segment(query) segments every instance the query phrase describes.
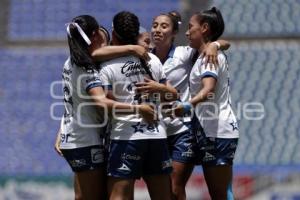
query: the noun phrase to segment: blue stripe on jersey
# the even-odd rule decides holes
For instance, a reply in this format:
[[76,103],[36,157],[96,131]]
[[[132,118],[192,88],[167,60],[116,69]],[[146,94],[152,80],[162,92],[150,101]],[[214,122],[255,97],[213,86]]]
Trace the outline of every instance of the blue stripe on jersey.
[[218,78],[217,74],[216,74],[212,72],[206,71],[208,72],[203,73],[201,76],[201,78],[208,77],[212,77],[216,79]]
[[160,80],[159,79],[159,83],[166,83],[167,79],[165,78]]
[[87,92],[91,89],[97,87],[101,87],[102,86],[101,82],[96,82],[89,84],[86,88],[86,92]]
[[112,90],[112,88],[113,90],[112,85],[102,85],[102,88],[105,90]]

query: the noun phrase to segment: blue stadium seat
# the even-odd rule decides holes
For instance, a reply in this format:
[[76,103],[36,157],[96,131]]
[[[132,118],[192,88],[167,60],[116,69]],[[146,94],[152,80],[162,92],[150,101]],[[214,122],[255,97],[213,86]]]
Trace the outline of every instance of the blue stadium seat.
[[214,5],[218,7],[221,11],[224,17],[226,24],[225,35],[233,37],[267,37],[290,36],[299,37],[300,30],[299,21],[300,13],[299,15],[300,6],[299,2],[296,0],[283,1],[279,0],[258,0],[246,1],[224,0],[214,1]]
[[66,0],[62,1],[58,0],[48,0],[42,1],[29,0],[25,1],[11,0],[10,13],[8,28],[8,39],[13,40],[64,40],[66,36],[64,24],[70,21],[74,16],[85,14],[89,14],[93,16],[102,24],[109,29],[111,28],[112,18],[118,11],[127,10],[134,12],[140,19],[141,24],[149,30],[150,29],[153,17],[161,13],[179,9],[179,0],[158,1],[149,1],[145,0],[137,1],[118,1],[109,1],[105,0],[99,1],[92,0],[87,3],[79,0]]

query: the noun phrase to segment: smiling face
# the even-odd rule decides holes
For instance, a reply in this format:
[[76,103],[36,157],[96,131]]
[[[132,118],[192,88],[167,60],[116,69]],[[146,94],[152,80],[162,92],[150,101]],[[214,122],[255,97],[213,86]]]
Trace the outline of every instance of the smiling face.
[[189,45],[193,48],[194,48],[198,49],[201,45],[203,42],[203,38],[204,34],[208,31],[208,24],[206,23],[200,24],[198,19],[196,15],[193,15],[190,19],[189,24],[188,31],[187,29],[186,35],[189,41]]
[[176,33],[174,33],[173,29],[173,25],[171,20],[170,17],[169,17],[165,15],[161,15],[157,17],[156,17],[153,22],[152,24],[151,33],[152,40],[155,46],[166,45],[170,45],[173,41]]

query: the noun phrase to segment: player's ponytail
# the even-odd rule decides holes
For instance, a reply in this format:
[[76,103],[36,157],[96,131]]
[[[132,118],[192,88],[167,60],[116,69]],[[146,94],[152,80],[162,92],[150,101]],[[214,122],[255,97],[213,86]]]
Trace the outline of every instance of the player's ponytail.
[[83,15],[73,18],[73,20],[69,23],[65,25],[67,25],[68,41],[69,46],[71,63],[75,64],[79,67],[83,67],[87,69],[94,68],[96,68],[96,65],[89,53],[88,48],[91,43],[90,38],[92,35],[99,27],[98,23],[94,17],[87,15]]

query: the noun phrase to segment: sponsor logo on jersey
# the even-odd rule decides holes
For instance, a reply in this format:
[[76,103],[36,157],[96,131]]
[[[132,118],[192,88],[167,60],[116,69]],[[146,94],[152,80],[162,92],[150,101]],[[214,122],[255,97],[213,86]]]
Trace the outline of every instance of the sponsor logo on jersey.
[[147,74],[145,70],[142,68],[140,63],[131,61],[127,61],[121,68],[121,73],[125,75],[127,77],[133,76],[141,74]]
[[104,162],[104,157],[103,153],[101,149],[91,149],[91,157],[92,163],[100,163]]
[[203,161],[206,161],[204,162],[215,160],[215,156],[207,152],[205,152],[205,157],[204,155]]
[[69,161],[71,166],[75,168],[85,166],[87,163],[85,159],[80,159],[76,160],[73,160]]
[[132,155],[124,153],[121,155],[121,159],[124,160],[136,160],[137,161],[141,159],[141,156],[137,155]]

